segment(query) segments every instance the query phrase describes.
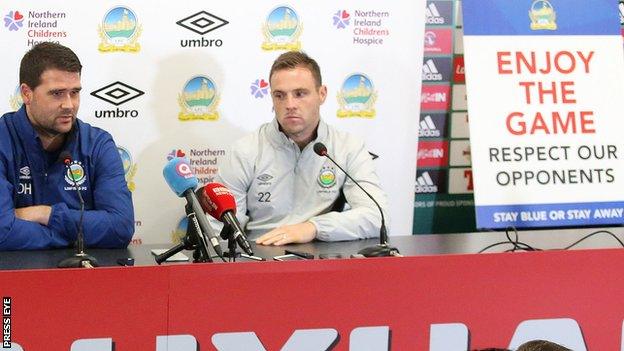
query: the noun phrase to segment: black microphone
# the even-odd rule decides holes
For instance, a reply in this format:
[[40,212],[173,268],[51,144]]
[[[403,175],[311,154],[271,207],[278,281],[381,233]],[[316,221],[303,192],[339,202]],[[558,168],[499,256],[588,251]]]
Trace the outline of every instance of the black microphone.
[[380,206],[376,200],[354,179],[339,165],[329,155],[326,146],[320,142],[316,142],[313,146],[314,151],[318,156],[326,157],[335,165],[369,197],[377,207],[381,215],[380,240],[380,244],[375,246],[362,249],[358,253],[368,257],[391,256],[395,256],[400,253],[397,248],[391,247],[387,244],[388,238],[384,215]]
[[91,268],[99,265],[96,259],[93,257],[84,253],[84,244],[83,221],[84,210],[85,204],[77,183],[70,166],[72,161],[71,153],[65,149],[59,156],[59,160],[64,163],[68,176],[72,180],[78,196],[80,207],[80,212],[79,221],[77,227],[77,253],[73,256],[62,260],[58,265],[59,268],[78,268],[82,267]]

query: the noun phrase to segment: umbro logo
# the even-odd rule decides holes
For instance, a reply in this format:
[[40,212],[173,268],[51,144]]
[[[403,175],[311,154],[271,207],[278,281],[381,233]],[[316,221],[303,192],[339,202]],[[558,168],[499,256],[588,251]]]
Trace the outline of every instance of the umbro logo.
[[20,167],[19,174],[20,172],[19,179],[26,180],[30,180],[31,178],[31,172],[29,166],[25,166],[21,168]]
[[260,185],[268,185],[272,184],[270,182],[274,177],[268,174],[264,173],[260,175],[256,178],[261,182],[257,183]]
[[30,176],[30,168],[27,166],[20,168],[20,174],[22,174],[24,176]]
[[136,98],[144,94],[144,92],[140,90],[119,81],[113,83],[92,92],[91,91],[91,95],[117,106],[127,102]]
[[176,22],[179,25],[198,34],[203,35],[215,30],[229,23],[228,21],[205,11],[200,11],[190,16]]

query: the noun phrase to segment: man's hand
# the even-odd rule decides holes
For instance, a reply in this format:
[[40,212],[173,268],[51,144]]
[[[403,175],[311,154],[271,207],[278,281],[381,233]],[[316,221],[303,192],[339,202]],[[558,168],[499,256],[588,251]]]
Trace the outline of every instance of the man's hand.
[[48,225],[49,218],[51,213],[51,206],[39,205],[37,206],[32,206],[20,208],[15,208],[15,216],[20,219],[28,221],[35,222],[39,223],[43,225]]
[[270,231],[256,239],[256,244],[265,245],[273,245],[277,246],[292,243],[306,243],[312,241],[316,236],[316,226],[310,222],[305,222],[298,224],[281,226]]

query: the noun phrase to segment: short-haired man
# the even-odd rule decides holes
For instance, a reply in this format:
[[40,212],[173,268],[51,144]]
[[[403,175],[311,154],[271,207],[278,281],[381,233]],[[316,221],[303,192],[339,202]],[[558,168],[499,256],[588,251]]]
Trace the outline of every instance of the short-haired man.
[[[328,160],[315,154],[312,146],[317,142],[324,143],[335,160],[355,179],[385,208],[387,200],[375,171],[372,159],[362,140],[344,132],[338,131],[320,120],[320,107],[327,97],[327,88],[322,83],[320,69],[315,60],[300,52],[288,52],[279,56],[272,65],[269,78],[275,116],[273,121],[263,125],[255,132],[234,143],[224,163],[220,168],[217,180],[222,182],[234,193],[237,203],[237,216],[246,229],[250,238],[263,245],[282,245],[292,243],[304,243],[316,239],[326,241],[350,240],[378,236],[381,223],[381,215],[372,201],[338,169]],[[350,208],[342,213],[338,209],[342,191]]]
[[[76,118],[80,100],[82,64],[72,50],[59,44],[45,42],[36,45],[23,56],[20,67],[20,91],[24,104],[18,111],[4,114],[0,119],[0,250],[39,249],[70,246],[76,239],[81,213],[75,182],[85,201],[83,225],[86,246],[94,247],[119,248],[127,246],[134,232],[134,215],[131,195],[125,181],[122,163],[116,146],[110,134]],[[70,172],[60,158],[71,154]]]

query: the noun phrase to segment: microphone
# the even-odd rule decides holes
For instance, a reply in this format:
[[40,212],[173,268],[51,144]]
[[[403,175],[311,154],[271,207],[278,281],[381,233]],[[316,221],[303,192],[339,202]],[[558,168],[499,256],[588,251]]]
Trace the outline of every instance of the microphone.
[[388,245],[387,240],[388,242],[387,230],[385,224],[385,220],[383,212],[380,206],[376,200],[354,179],[339,165],[329,156],[327,148],[322,142],[316,142],[313,146],[314,151],[318,156],[326,157],[335,165],[371,199],[377,207],[381,215],[380,240],[380,244],[375,246],[362,249],[358,253],[367,257],[391,256],[395,256],[399,253],[398,249]]
[[58,265],[59,268],[81,268],[79,267],[92,268],[99,265],[95,258],[84,253],[84,244],[83,221],[84,210],[85,204],[77,183],[77,182],[71,169],[72,157],[70,151],[64,150],[59,156],[58,160],[62,162],[65,166],[68,176],[72,181],[78,196],[80,207],[79,213],[80,211],[79,221],[77,227],[77,253],[73,256],[62,260]]
[[[214,232],[209,224],[200,204],[194,192],[198,184],[198,180],[192,171],[190,166],[185,158],[176,157],[170,160],[165,166],[163,170],[163,175],[167,183],[174,193],[179,197],[185,197],[188,204],[192,209],[198,222],[200,228],[204,236],[206,236],[211,245],[218,256],[222,257],[223,255],[219,242]],[[199,235],[201,240],[202,235]],[[211,258],[208,255],[207,259]]]
[[249,255],[253,255],[253,251],[243,230],[239,222],[235,216],[236,212],[236,206],[235,199],[227,187],[219,183],[210,183],[205,186],[197,190],[197,196],[204,211],[211,215],[214,218],[229,225],[234,231],[233,236],[240,247]]

